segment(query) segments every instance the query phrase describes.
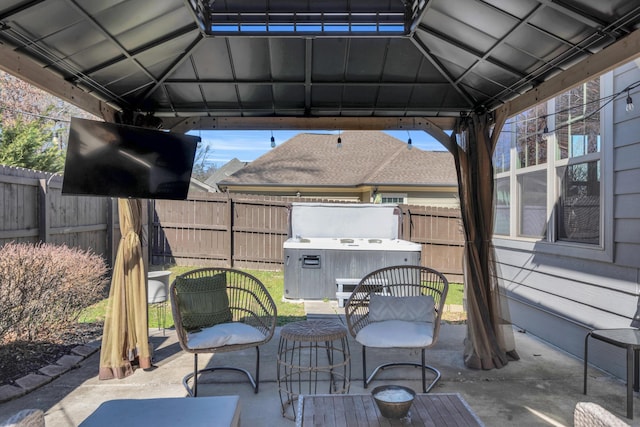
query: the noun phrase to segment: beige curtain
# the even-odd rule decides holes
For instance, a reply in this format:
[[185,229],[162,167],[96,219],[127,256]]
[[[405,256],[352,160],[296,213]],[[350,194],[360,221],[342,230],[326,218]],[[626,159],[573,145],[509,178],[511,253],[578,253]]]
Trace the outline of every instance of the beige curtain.
[[[497,281],[496,272],[495,252],[491,241],[493,229],[493,192],[494,188],[492,156],[497,138],[491,138],[489,134],[493,118],[488,114],[473,114],[472,116],[459,119],[458,128],[451,136],[451,144],[457,170],[461,211],[466,241],[464,255],[464,274],[467,309],[467,336],[465,341],[464,360],[467,367],[478,369],[490,369],[503,367],[511,360],[518,360],[507,305]],[[494,132],[499,132],[499,125]]]
[[110,292],[103,333],[100,358],[99,379],[123,378],[132,374],[136,364],[145,369],[151,367],[151,357],[148,336],[146,275],[140,238],[142,227],[142,202],[137,199],[118,199],[118,203],[121,237],[113,270]]

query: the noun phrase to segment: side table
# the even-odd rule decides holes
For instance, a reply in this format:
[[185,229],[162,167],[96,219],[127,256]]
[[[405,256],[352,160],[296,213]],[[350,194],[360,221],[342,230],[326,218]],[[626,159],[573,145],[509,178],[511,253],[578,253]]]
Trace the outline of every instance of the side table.
[[327,382],[328,390],[322,392],[332,394],[343,394],[349,392],[351,371],[350,364],[350,353],[347,338],[346,328],[337,322],[328,320],[309,320],[286,324],[281,330],[277,363],[277,380],[283,416],[295,420],[296,416],[295,404],[299,395],[304,394],[317,394],[319,385],[323,382]]
[[588,353],[588,346],[589,338],[596,339],[618,347],[626,349],[626,356],[627,372],[626,376],[627,390],[627,404],[626,406],[627,418],[633,419],[633,391],[639,391],[639,385],[638,378],[640,374],[639,369],[640,353],[640,330],[633,328],[621,328],[617,329],[605,329],[593,330],[588,333],[585,338],[584,361],[584,394],[587,395],[587,375]]

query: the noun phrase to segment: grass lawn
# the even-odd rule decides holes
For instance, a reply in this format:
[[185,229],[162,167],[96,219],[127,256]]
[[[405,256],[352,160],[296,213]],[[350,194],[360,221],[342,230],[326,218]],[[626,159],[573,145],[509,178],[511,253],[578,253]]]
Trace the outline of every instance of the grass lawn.
[[[283,301],[284,279],[284,271],[268,271],[246,270],[249,274],[251,274],[258,278],[267,288],[277,307],[278,315],[278,325],[280,326],[291,322],[305,319],[304,305],[300,303],[296,303]],[[80,322],[92,323],[104,320],[107,303],[107,298],[99,303],[95,304],[83,311],[79,319]],[[463,285],[456,283],[450,283],[446,304],[458,305],[462,305],[463,295]],[[164,269],[171,271],[170,282],[178,275],[197,268],[190,266],[171,266]],[[149,328],[155,328],[159,327],[159,319],[157,317],[157,310],[150,305],[149,312]],[[173,320],[170,308],[168,306],[165,327],[169,328],[173,326]],[[459,320],[457,315],[455,320]]]
[[464,285],[460,283],[449,283],[449,288],[447,298],[444,304],[455,305],[462,305],[463,303]]

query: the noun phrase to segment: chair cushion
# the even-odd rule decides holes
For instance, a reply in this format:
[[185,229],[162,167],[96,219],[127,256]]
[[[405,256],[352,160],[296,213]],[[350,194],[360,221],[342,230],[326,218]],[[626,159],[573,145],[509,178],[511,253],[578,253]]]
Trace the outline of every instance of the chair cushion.
[[215,275],[195,278],[191,278],[177,277],[175,289],[177,294],[178,308],[182,317],[182,324],[186,331],[195,331],[221,323],[232,321],[232,314],[229,307],[229,301],[226,289],[226,277],[225,273],[220,273]]
[[370,298],[369,309],[369,316],[371,321],[400,320],[412,322],[433,322],[435,314],[435,303],[433,297],[424,295],[418,296],[411,296],[401,297],[372,294]]
[[385,320],[387,321],[372,322],[360,330],[356,336],[356,341],[367,347],[390,348],[421,348],[429,346],[433,340],[433,322],[414,322],[399,320]]
[[228,345],[258,343],[265,339],[265,335],[256,328],[252,326],[239,322],[222,323],[201,330],[197,332],[189,333],[187,339],[187,344],[189,348],[193,349],[216,348]]

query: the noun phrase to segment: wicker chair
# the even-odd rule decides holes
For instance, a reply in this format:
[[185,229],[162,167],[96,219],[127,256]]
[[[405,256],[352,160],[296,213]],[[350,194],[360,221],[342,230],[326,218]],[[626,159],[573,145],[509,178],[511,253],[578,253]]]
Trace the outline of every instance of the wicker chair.
[[[170,295],[174,320],[180,346],[185,351],[194,354],[194,371],[183,378],[183,383],[190,396],[197,396],[197,382],[199,373],[220,370],[230,370],[244,372],[254,388],[254,392],[258,393],[260,360],[259,346],[266,343],[272,338],[276,326],[277,312],[275,304],[264,285],[256,277],[238,270],[222,268],[204,268],[191,271],[177,276],[170,288]],[[255,379],[249,371],[243,368],[228,366],[216,366],[198,370],[198,354],[230,352],[253,347],[256,349],[256,358]],[[193,377],[193,387],[189,387],[189,381]]]
[[[426,267],[402,265],[379,269],[366,275],[355,289],[345,305],[345,311],[348,329],[357,342],[362,345],[362,355],[364,388],[366,388],[380,370],[396,366],[412,366],[421,367],[423,392],[427,393],[437,382],[441,375],[439,371],[425,363],[425,350],[436,344],[439,334],[442,311],[448,290],[448,281],[441,273]],[[376,368],[367,376],[366,357],[367,347],[421,349],[421,363],[407,362],[384,363]],[[435,379],[427,386],[425,369],[435,373]]]

